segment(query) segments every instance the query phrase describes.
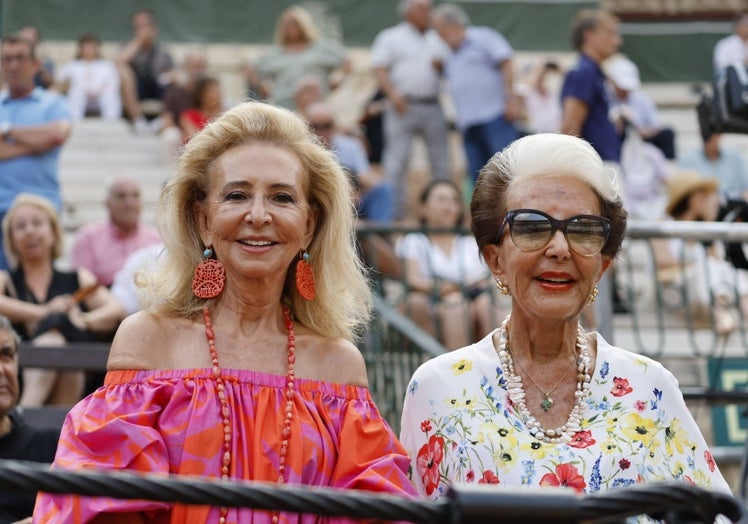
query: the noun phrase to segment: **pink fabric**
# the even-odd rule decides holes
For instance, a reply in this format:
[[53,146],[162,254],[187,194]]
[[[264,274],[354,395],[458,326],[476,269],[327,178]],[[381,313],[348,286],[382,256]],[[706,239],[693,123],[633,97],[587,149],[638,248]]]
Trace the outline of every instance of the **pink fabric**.
[[[220,477],[223,433],[219,399],[209,369],[183,369],[164,371],[118,371],[108,373],[104,386],[76,405],[66,418],[54,466],[75,469],[86,468],[125,469],[151,473],[201,475],[216,478]],[[402,447],[372,402],[368,388],[297,379],[293,422],[286,469],[288,483],[414,495],[415,491],[406,474],[409,460]],[[284,377],[243,370],[223,370],[232,428],[231,478],[276,482],[278,474],[278,460],[285,401]],[[33,522],[88,522],[99,513],[122,512],[144,512],[156,522],[218,522],[218,508],[175,505],[154,502],[56,496],[41,494],[37,502]],[[269,522],[270,514],[246,509],[230,509],[227,522]],[[282,514],[283,522],[318,522],[315,515]]]
[[111,286],[117,271],[122,268],[128,255],[140,248],[152,244],[161,243],[160,235],[156,229],[142,222],[134,233],[126,235],[109,220],[99,222],[82,226],[76,234],[71,253],[71,265],[73,269],[84,267],[93,272],[100,284]]

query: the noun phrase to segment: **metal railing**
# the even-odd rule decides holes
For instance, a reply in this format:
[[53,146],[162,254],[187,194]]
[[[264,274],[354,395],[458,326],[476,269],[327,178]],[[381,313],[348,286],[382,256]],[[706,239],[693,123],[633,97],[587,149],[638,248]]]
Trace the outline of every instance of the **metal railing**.
[[322,515],[326,516],[442,524],[479,524],[499,521],[531,523],[622,523],[627,517],[646,515],[673,524],[713,523],[719,514],[733,522],[745,524],[748,520],[746,506],[730,494],[709,491],[684,482],[675,482],[644,484],[583,496],[570,489],[498,489],[494,486],[461,486],[451,488],[447,496],[437,501],[379,493],[305,486],[171,476],[112,471],[48,469],[47,465],[18,461],[0,460],[0,486],[5,490],[28,491],[179,503]]

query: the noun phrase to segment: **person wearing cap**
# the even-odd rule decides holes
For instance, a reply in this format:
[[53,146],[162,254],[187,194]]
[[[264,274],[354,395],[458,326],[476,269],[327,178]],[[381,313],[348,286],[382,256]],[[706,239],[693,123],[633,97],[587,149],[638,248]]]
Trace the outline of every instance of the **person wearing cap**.
[[651,97],[641,89],[641,82],[638,68],[630,59],[621,56],[608,60],[605,65],[605,72],[612,85],[615,96],[612,112],[618,117],[619,130],[626,124],[632,125],[644,140],[654,145],[664,153],[665,157],[672,160],[676,158],[675,143],[675,134],[673,130],[662,122],[657,106]]
[[[711,307],[715,330],[724,335],[737,328],[735,296],[739,296],[742,304],[741,310],[748,313],[748,273],[744,270],[737,269],[725,259],[724,246],[720,241],[706,245],[698,241],[690,241],[680,238],[672,238],[667,242],[668,251],[656,250],[655,254],[658,270],[669,269],[679,268],[679,285],[687,286],[692,312],[705,312]],[[666,211],[675,221],[710,222],[719,220],[720,214],[719,182],[716,178],[705,177],[694,171],[677,171],[667,182],[668,200]]]

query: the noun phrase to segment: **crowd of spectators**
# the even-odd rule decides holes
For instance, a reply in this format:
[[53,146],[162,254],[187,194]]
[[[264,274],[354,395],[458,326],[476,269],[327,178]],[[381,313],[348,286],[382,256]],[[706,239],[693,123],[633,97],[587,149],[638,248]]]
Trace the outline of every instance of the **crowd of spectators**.
[[[403,225],[421,229],[404,234],[375,235],[363,240],[360,254],[376,273],[399,281],[398,307],[449,350],[466,346],[486,336],[508,307],[466,228],[466,207],[481,170],[494,155],[522,135],[546,132],[584,137],[619,178],[631,217],[646,220],[737,221],[748,208],[748,173],[743,154],[723,145],[721,133],[704,134],[703,147],[681,151],[676,146],[679,131],[661,117],[656,103],[645,93],[637,65],[622,54],[618,19],[606,11],[582,9],[572,21],[570,37],[577,56],[570,68],[547,56],[521,69],[510,41],[494,29],[473,24],[463,8],[455,4],[432,5],[431,0],[401,0],[398,23],[378,33],[370,48],[372,91],[355,115],[341,115],[333,102],[335,92],[345,84],[353,68],[347,49],[323,33],[313,15],[301,5],[286,9],[278,16],[274,43],[262,54],[239,65],[248,98],[265,100],[299,113],[348,174],[360,226]],[[155,11],[140,8],[131,15],[131,35],[112,56],[105,56],[98,33],[82,32],[71,61],[56,64],[39,52],[39,31],[31,25],[1,39],[0,118],[0,355],[8,364],[11,387],[0,410],[13,458],[50,461],[57,436],[28,429],[16,404],[28,408],[57,404],[69,406],[103,382],[103,375],[86,376],[81,370],[16,369],[19,340],[42,347],[85,341],[110,342],[120,322],[140,309],[138,281],[166,257],[159,231],[142,219],[143,188],[136,178],[123,174],[104,181],[106,219],[81,225],[74,233],[69,257],[63,261],[59,156],[77,122],[89,118],[128,122],[134,135],[161,141],[167,162],[172,162],[191,138],[230,107],[224,84],[202,49],[190,49],[179,63],[160,39]],[[717,332],[728,335],[740,323],[736,311],[748,312],[748,261],[730,256],[743,253],[742,246],[682,242],[655,243],[655,261],[660,271],[690,262],[680,277],[692,283],[697,308],[712,308]],[[715,73],[736,62],[748,63],[748,14],[737,17],[733,34],[717,43],[713,55]],[[423,140],[429,165],[425,180],[412,180],[412,145],[416,138]],[[464,151],[464,167],[452,157],[451,128]],[[12,513],[16,519],[29,512],[30,501],[19,499]],[[590,308],[583,314],[586,326],[594,329],[599,314]],[[22,443],[22,436],[42,442],[32,454]],[[125,173],[128,166],[116,166],[116,173]]]
[[[637,65],[619,53],[622,42],[616,17],[603,11],[580,10],[569,32],[578,58],[570,67],[549,56],[519,67],[511,42],[494,29],[473,24],[462,7],[448,3],[432,7],[431,0],[403,0],[399,6],[400,22],[378,33],[370,48],[372,92],[354,115],[342,115],[333,102],[335,91],[345,84],[353,68],[349,53],[338,41],[324,34],[311,12],[299,5],[283,10],[276,22],[275,42],[253,60],[237,61],[246,89],[245,96],[269,101],[299,112],[347,170],[353,183],[360,224],[402,224],[429,228],[432,217],[455,232],[440,236],[422,235],[417,241],[388,236],[382,245],[387,259],[396,261],[400,268],[385,272],[404,278],[410,310],[424,292],[421,317],[433,317],[442,306],[442,281],[422,269],[442,266],[439,256],[449,257],[453,248],[435,248],[440,241],[452,245],[464,220],[446,221],[446,210],[429,211],[432,191],[455,192],[464,207],[483,164],[517,137],[536,132],[559,132],[583,136],[620,175],[627,202],[634,218],[667,219],[668,180],[684,168],[717,179],[717,193],[724,201],[745,200],[748,195],[748,174],[741,154],[720,145],[720,133],[705,136],[703,150],[676,151],[677,130],[664,121],[643,87]],[[47,198],[59,214],[62,204],[58,171],[59,154],[76,122],[82,119],[127,120],[136,135],[159,136],[171,162],[183,145],[233,102],[203,49],[189,49],[178,63],[159,37],[155,11],[140,8],[131,16],[131,36],[110,56],[103,55],[101,38],[94,32],[82,32],[70,62],[56,64],[38,52],[39,33],[32,25],[2,39],[2,80],[5,90],[0,97],[0,168],[7,173],[24,173],[0,185],[0,220],[23,192]],[[132,284],[139,269],[157,258],[162,246],[158,233],[140,218],[141,190],[136,180],[125,176],[110,181],[104,201],[109,216],[100,223],[83,225],[77,232],[67,265],[74,271],[87,271],[104,290],[113,285],[113,296],[120,296],[122,318],[138,308]],[[735,32],[714,48],[715,68],[744,58],[746,17],[736,19]],[[451,284],[469,307],[490,297],[490,307],[496,307],[496,292],[474,288],[471,274],[459,274]],[[425,142],[428,161],[426,180],[410,180],[412,143],[417,136]],[[450,157],[450,124],[464,150],[464,167]],[[464,346],[464,332],[451,337],[427,328],[449,346]],[[468,339],[481,336],[480,319],[494,312],[482,308]],[[33,100],[33,108],[19,108],[25,99]],[[0,269],[19,270],[0,259]],[[452,114],[445,110],[444,100],[451,100]],[[445,313],[443,325],[458,317]],[[424,244],[422,252],[406,247]]]

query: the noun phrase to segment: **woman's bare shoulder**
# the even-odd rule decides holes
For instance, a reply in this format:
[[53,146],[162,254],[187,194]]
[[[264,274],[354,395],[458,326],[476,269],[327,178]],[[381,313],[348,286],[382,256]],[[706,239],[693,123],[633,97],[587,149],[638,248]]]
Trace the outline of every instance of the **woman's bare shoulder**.
[[191,320],[166,316],[140,311],[128,317],[120,324],[111,346],[108,364],[108,370],[123,369],[161,369],[167,367],[164,360],[169,353],[169,348],[179,344],[178,334],[192,324]]
[[307,340],[298,341],[306,345],[305,360],[309,365],[310,371],[314,374],[316,379],[324,381],[367,387],[368,383],[365,361],[359,349],[351,342],[342,338],[331,338],[318,335],[308,335]]

